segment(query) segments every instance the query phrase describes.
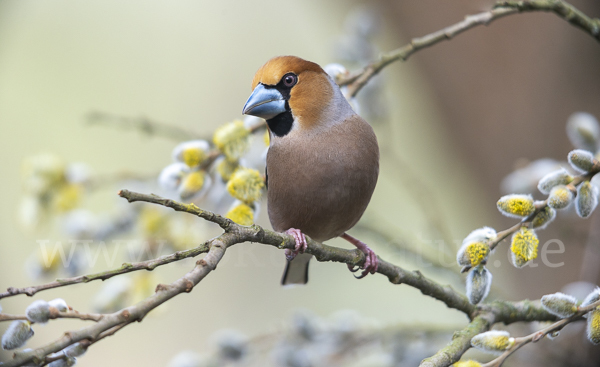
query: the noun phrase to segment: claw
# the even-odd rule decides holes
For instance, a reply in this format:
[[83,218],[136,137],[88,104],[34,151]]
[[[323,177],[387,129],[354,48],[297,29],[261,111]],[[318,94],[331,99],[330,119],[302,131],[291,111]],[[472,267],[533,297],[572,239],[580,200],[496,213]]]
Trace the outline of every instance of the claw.
[[359,268],[361,267],[357,266],[351,264],[347,264],[349,271],[355,273],[353,272],[357,272],[357,271],[361,269]]
[[365,277],[369,274],[369,271],[365,269],[365,271],[364,269],[360,276],[353,275],[357,279],[361,279]]
[[286,249],[285,253],[288,260],[292,260],[300,253],[304,253],[308,246],[304,234],[299,229],[291,228],[284,232],[285,233],[294,237],[295,243],[295,250]]
[[377,256],[372,249],[371,249],[363,242],[345,233],[341,237],[345,239],[351,243],[355,246],[365,254],[365,260],[362,266],[358,267],[355,270],[353,265],[348,264],[349,270],[354,273],[360,269],[363,270],[359,277],[355,275],[355,278],[360,279],[366,277],[369,273],[373,274],[377,271],[379,263]]

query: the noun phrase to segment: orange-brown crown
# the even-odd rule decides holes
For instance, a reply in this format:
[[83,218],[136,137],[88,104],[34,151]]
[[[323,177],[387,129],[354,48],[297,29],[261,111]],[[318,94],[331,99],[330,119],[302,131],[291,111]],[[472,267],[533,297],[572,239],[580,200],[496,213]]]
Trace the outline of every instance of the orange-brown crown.
[[325,71],[317,64],[294,56],[281,56],[270,59],[256,72],[252,84],[253,90],[260,83],[271,86],[276,85],[280,82],[281,78],[288,73],[292,72],[298,76],[298,83],[291,89],[289,101],[289,105],[292,111],[293,115],[300,118],[300,123],[305,127],[310,127],[318,125],[323,116],[321,116],[332,100],[334,93],[332,86]]
[[279,56],[271,59],[264,64],[257,72],[254,77],[252,84],[252,89],[254,89],[259,82],[266,85],[276,85],[286,73],[292,72],[299,76],[301,73],[306,72],[325,73],[321,67],[317,64],[300,58],[295,56]]

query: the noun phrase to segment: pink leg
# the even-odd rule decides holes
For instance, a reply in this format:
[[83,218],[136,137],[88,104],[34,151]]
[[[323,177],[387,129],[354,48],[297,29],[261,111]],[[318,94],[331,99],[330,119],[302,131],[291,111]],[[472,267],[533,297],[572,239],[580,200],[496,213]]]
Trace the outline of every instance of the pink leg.
[[[363,278],[370,273],[373,274],[377,271],[379,262],[377,256],[372,249],[371,249],[363,242],[345,233],[340,236],[351,243],[364,253],[366,257],[364,263],[359,269],[364,269],[363,270],[360,276],[354,276],[358,279]],[[352,265],[348,264],[348,267],[351,272],[356,272],[359,268],[358,268],[354,269]]]
[[285,250],[285,254],[287,259],[291,261],[299,253],[304,253],[308,246],[304,235],[299,229],[291,228],[284,232],[285,233],[294,237],[295,241],[295,250],[287,249]]

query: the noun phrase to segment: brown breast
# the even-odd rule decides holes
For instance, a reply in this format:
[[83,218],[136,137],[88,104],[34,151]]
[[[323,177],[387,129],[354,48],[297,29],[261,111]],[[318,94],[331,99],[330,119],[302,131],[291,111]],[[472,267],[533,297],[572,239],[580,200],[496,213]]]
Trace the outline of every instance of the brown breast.
[[370,125],[356,114],[343,122],[313,135],[309,138],[300,134],[289,134],[277,144],[270,146],[267,158],[268,180],[268,211],[270,220],[274,230],[283,231],[293,227],[298,229],[317,241],[324,241],[340,235],[355,225],[365,211],[375,187],[379,169],[379,151],[376,137]]

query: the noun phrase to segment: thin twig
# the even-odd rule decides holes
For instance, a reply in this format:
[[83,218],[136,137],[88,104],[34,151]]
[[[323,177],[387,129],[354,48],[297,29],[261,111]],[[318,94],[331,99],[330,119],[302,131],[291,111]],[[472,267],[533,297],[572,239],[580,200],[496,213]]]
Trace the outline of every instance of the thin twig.
[[[54,319],[67,318],[84,320],[99,321],[103,318],[103,314],[80,313],[76,311],[59,312],[55,309],[56,312],[51,312],[49,318]],[[0,314],[0,322],[4,321],[25,320],[29,319],[24,315],[20,315]]]
[[158,122],[145,117],[133,117],[121,116],[104,112],[96,111],[92,111],[86,117],[87,123],[91,125],[101,125],[120,128],[127,130],[137,130],[149,136],[160,136],[179,141],[198,139],[203,139],[200,135],[186,129],[168,124]]
[[537,342],[542,339],[547,335],[561,330],[567,325],[573,322],[582,320],[582,316],[600,306],[600,300],[594,303],[585,307],[579,308],[578,312],[568,318],[562,319],[550,325],[543,329],[524,337],[516,338],[512,346],[495,359],[483,365],[482,367],[500,367],[508,357],[526,344]]
[[524,12],[544,11],[553,12],[560,17],[591,35],[596,40],[600,41],[600,19],[589,17],[571,5],[561,0],[533,0],[531,1],[499,1],[494,8],[488,11],[473,15],[469,15],[462,21],[419,38],[413,38],[410,43],[395,50],[383,54],[375,61],[358,71],[342,77],[337,81],[340,86],[347,85],[349,96],[354,97],[366,83],[388,65],[399,60],[405,61],[414,53],[420,50],[434,45],[442,41],[450,40],[462,32],[481,25],[487,25],[493,21],[508,15]]
[[0,299],[3,298],[24,294],[28,296],[32,296],[38,292],[50,289],[81,283],[87,283],[96,280],[105,280],[115,276],[135,271],[144,270],[151,271],[157,267],[177,261],[196,256],[200,254],[208,252],[208,241],[193,249],[179,251],[172,254],[166,255],[153,259],[145,261],[130,263],[123,263],[120,268],[97,273],[67,278],[57,279],[53,282],[35,286],[20,288],[9,287],[6,292],[0,294]]

